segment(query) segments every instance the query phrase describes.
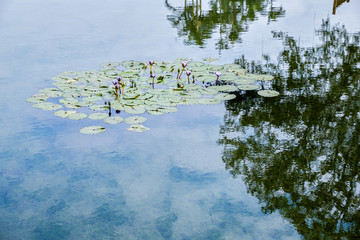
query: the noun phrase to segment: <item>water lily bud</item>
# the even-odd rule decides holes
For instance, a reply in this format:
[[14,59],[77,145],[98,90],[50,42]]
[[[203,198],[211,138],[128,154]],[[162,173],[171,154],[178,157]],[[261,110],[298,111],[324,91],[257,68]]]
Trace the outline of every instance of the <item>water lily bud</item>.
[[185,62],[183,62],[181,63],[183,68],[185,68],[187,65],[187,63]]
[[187,71],[186,73],[188,77],[189,76],[191,75],[191,71]]
[[149,65],[153,65],[154,63],[155,62],[151,60],[147,63],[149,63]]
[[116,80],[113,80],[112,82],[115,86],[118,82]]
[[151,75],[152,78],[155,78],[156,75],[153,73]]
[[120,75],[117,79],[118,82],[122,81],[122,77]]
[[217,77],[220,77],[222,75],[221,72],[217,72],[215,73]]

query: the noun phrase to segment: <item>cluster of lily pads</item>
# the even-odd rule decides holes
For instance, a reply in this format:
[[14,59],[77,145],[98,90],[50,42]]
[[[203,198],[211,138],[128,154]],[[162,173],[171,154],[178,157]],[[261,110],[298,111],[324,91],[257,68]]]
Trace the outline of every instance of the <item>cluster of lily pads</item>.
[[[169,62],[158,62],[150,61],[146,63],[138,61],[124,61],[120,63],[114,62],[102,64],[98,71],[72,72],[74,71],[64,72],[54,78],[54,87],[42,89],[36,94],[28,98],[27,102],[34,103],[33,107],[45,110],[54,110],[56,116],[76,120],[87,118],[94,120],[101,120],[107,124],[118,124],[124,121],[132,126],[127,130],[140,132],[150,129],[142,125],[146,120],[146,117],[137,115],[147,113],[153,115],[159,115],[178,111],[176,106],[181,105],[204,104],[219,104],[224,100],[230,100],[236,98],[234,92],[243,91],[256,91],[262,97],[274,97],[280,94],[275,90],[260,90],[261,81],[270,81],[274,78],[270,75],[247,74],[239,65],[233,64],[215,65],[200,61],[192,61],[188,59],[182,58]],[[105,131],[105,127],[96,125],[82,128],[80,132],[84,134],[97,134]],[[118,114],[122,111],[135,116],[124,118],[117,115],[111,115],[114,111]]]

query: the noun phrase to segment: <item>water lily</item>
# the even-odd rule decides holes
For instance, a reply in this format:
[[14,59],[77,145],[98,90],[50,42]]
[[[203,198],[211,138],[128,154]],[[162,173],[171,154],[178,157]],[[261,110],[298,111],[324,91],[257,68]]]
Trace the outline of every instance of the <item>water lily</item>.
[[116,80],[113,80],[112,82],[114,86],[118,83]]
[[190,84],[190,79],[191,71],[187,71],[186,74],[188,77],[188,84]]
[[152,67],[154,63],[154,62],[155,61],[151,60],[148,62],[150,66],[150,72],[152,72]]
[[187,65],[187,63],[186,62],[182,62],[181,64],[183,68],[182,69],[180,74],[178,78],[180,79],[182,74],[185,69]]
[[122,77],[120,75],[117,79],[117,80],[120,85],[121,80],[122,82]]
[[216,83],[218,83],[219,77],[222,75],[221,72],[215,72],[216,77],[217,75]]

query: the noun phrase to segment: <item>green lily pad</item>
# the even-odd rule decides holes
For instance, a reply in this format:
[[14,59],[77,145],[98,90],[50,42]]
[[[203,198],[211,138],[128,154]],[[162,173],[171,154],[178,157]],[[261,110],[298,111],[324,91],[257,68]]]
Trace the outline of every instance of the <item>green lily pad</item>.
[[124,110],[126,110],[124,111],[130,114],[140,114],[145,113],[146,109],[142,106],[125,106]]
[[62,107],[61,105],[48,102],[39,102],[41,103],[37,103],[33,104],[33,107],[36,108],[42,109],[47,111],[51,111],[61,109]]
[[142,125],[138,124],[135,125],[131,125],[130,128],[128,128],[129,131],[140,132],[146,131],[150,129]]
[[231,85],[223,85],[219,86],[212,86],[208,87],[208,89],[212,89],[215,90],[219,92],[223,91],[226,92],[233,92],[238,90],[239,89],[235,86]]
[[256,83],[256,80],[252,79],[237,79],[232,82],[235,83],[237,85],[252,85]]
[[105,105],[91,105],[93,106],[89,106],[89,110],[90,109],[94,111],[107,111],[109,110],[109,106]]
[[109,117],[104,119],[103,121],[108,124],[118,124],[124,121],[125,120],[121,117],[117,116],[112,116],[114,117]]
[[201,98],[203,99],[199,99],[198,101],[200,104],[211,105],[216,105],[221,103],[221,100],[216,98]]
[[86,118],[87,118],[88,115],[84,113],[76,112],[75,113],[69,114],[67,117],[68,119],[73,120],[80,120]]
[[115,62],[107,62],[102,64],[101,63],[101,67],[106,68],[115,68],[121,65],[119,64],[121,63]]
[[204,58],[201,60],[208,62],[212,62],[220,60],[216,58],[207,57],[209,58]]
[[93,120],[97,120],[104,119],[108,117],[108,114],[106,113],[93,113],[89,115],[88,118]]
[[274,79],[275,78],[271,75],[257,75],[257,80],[266,81],[270,81]]
[[223,93],[219,93],[219,94],[214,95],[214,98],[221,100],[231,100],[236,98],[236,95],[234,94]]
[[131,124],[139,124],[145,122],[147,119],[145,117],[139,116],[132,116],[125,119],[125,121],[126,123]]
[[80,128],[80,133],[85,134],[91,134],[89,135],[97,134],[105,132],[106,129],[104,127],[100,126],[87,126],[89,127],[85,127],[81,129]]
[[54,115],[65,118],[66,117],[71,114],[75,113],[77,111],[70,111],[58,110],[60,111],[56,111],[54,114]]
[[240,85],[237,87],[241,90],[247,91],[256,90],[257,90],[261,87],[257,85],[253,85],[249,84],[251,85]]
[[265,97],[274,97],[279,96],[279,92],[272,90],[261,90],[257,92],[260,96]]
[[209,65],[208,70],[211,71],[223,71],[224,70],[224,66],[220,65]]
[[27,102],[32,103],[38,103],[45,102],[48,98],[49,97],[44,94],[37,94],[39,95],[34,95],[26,99]]

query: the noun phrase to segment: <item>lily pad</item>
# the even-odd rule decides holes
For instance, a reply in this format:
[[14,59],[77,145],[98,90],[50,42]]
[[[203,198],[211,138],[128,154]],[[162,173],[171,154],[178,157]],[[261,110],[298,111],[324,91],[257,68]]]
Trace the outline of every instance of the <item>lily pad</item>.
[[271,75],[257,75],[257,80],[266,81],[270,81],[274,79],[275,78]]
[[237,87],[241,90],[247,91],[256,90],[257,90],[261,87],[257,85],[253,85],[251,84],[249,85],[240,85]]
[[125,106],[124,110],[126,110],[124,111],[130,114],[140,114],[145,113],[146,109],[142,106]]
[[89,115],[88,118],[93,120],[97,120],[104,119],[108,117],[108,114],[106,113],[93,113]]
[[75,113],[77,111],[70,111],[58,110],[60,111],[56,111],[54,114],[54,115],[65,118],[66,117],[71,114]]
[[80,128],[80,133],[85,134],[91,134],[89,135],[97,134],[105,132],[106,129],[104,127],[100,126],[87,126],[89,127],[85,127],[81,129]]
[[109,106],[105,105],[91,105],[93,106],[89,106],[89,110],[90,109],[94,111],[105,111],[109,110]]
[[128,128],[129,131],[140,132],[146,131],[150,129],[142,125],[138,124],[135,125],[131,125],[130,128]]
[[279,92],[278,92],[274,90],[261,90],[257,92],[260,96],[267,97],[275,97],[279,95]]
[[124,119],[123,118],[118,116],[113,116],[115,117],[109,117],[104,119],[103,121],[108,124],[118,124],[124,121]]
[[51,111],[61,109],[62,107],[62,105],[52,103],[48,102],[39,102],[41,103],[37,103],[33,104],[33,107],[36,108],[42,109],[47,111]]
[[39,103],[44,102],[49,98],[44,94],[39,94],[39,96],[37,96],[35,95],[30,97],[26,99],[27,102],[32,103]]
[[75,113],[69,114],[67,117],[68,119],[73,120],[80,120],[86,118],[87,118],[88,115],[84,113],[76,112]]
[[216,105],[221,103],[221,100],[216,98],[201,98],[203,99],[199,99],[198,101],[200,104],[211,105]]
[[236,95],[234,94],[223,93],[219,93],[219,94],[214,95],[214,98],[221,100],[231,100],[236,98]]
[[126,123],[131,124],[139,124],[145,122],[147,119],[145,117],[139,116],[132,116],[125,119],[125,121]]

